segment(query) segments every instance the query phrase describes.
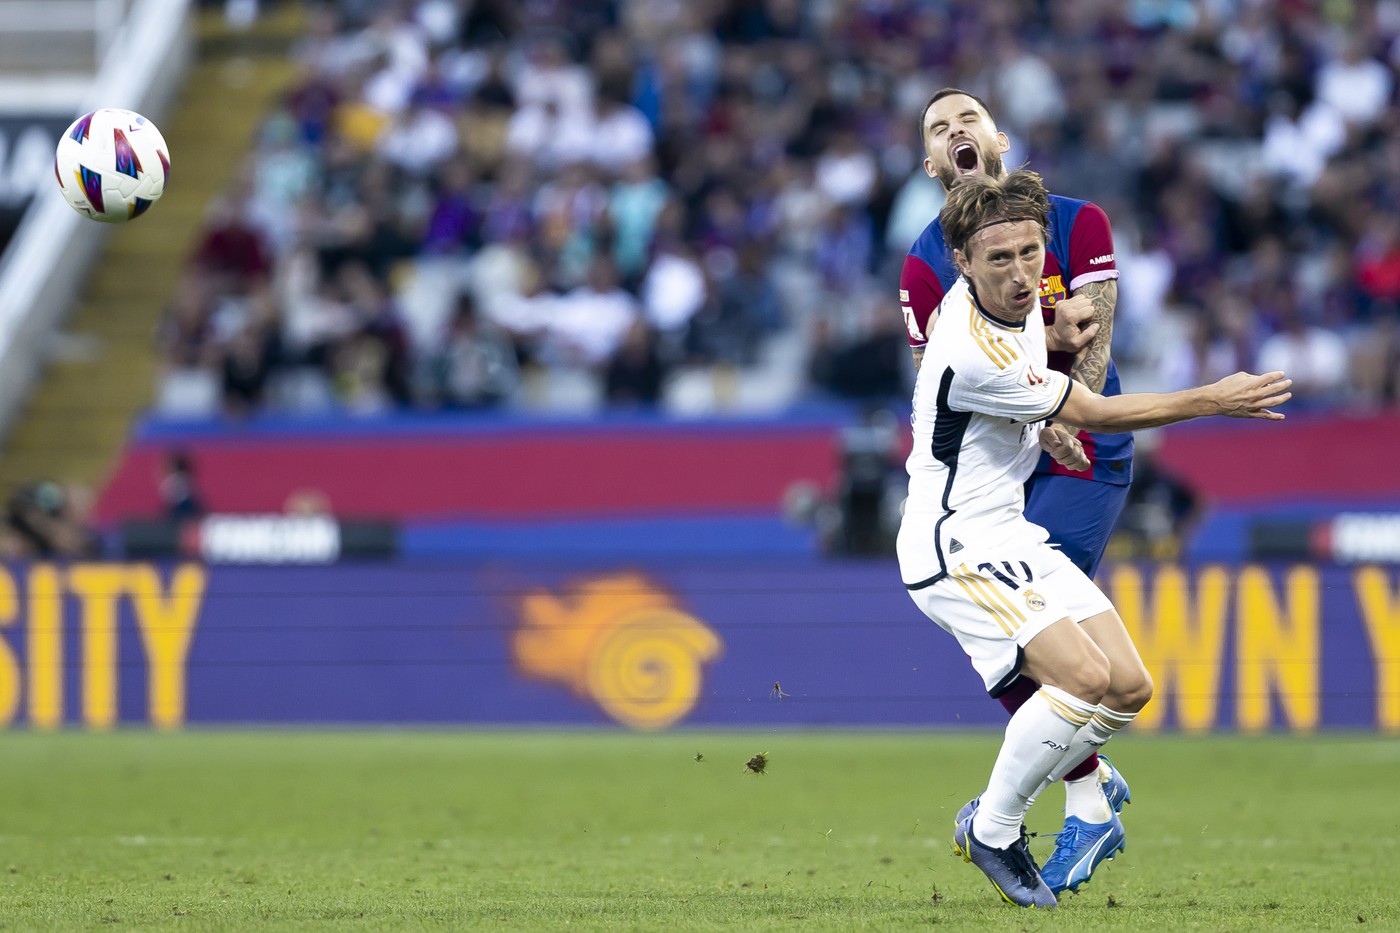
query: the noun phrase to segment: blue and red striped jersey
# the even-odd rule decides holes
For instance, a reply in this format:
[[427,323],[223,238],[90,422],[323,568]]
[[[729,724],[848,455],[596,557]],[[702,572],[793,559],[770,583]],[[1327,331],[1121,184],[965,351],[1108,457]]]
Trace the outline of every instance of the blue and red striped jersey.
[[[1040,291],[1042,310],[1046,324],[1053,323],[1055,303],[1086,283],[1117,278],[1111,227],[1105,212],[1092,202],[1051,195],[1049,240]],[[936,218],[913,244],[905,260],[900,282],[900,301],[912,348],[927,345],[929,324],[945,294],[958,277],[951,250],[945,243],[941,223]],[[1044,454],[1035,472],[1059,474],[1120,485],[1131,482],[1133,447],[1132,434],[1091,434],[1081,431],[1078,436],[1092,465],[1090,471],[1075,473],[1063,468]],[[1072,353],[1050,352],[1048,362],[1049,368],[1068,374],[1074,359]],[[1108,396],[1122,393],[1116,366],[1110,361],[1102,394]]]

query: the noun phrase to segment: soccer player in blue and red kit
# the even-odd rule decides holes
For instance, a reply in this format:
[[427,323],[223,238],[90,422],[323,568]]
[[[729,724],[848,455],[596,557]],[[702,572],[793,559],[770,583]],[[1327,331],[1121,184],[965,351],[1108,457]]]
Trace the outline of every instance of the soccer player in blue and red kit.
[[[1048,367],[1071,376],[1104,396],[1120,395],[1119,379],[1109,355],[1118,279],[1110,223],[1096,204],[1052,195],[1048,241],[1039,298],[1047,327]],[[1123,507],[1132,473],[1133,442],[1130,434],[1081,434],[1077,435],[1090,462],[1089,470],[1075,473],[1045,453],[1026,487],[1025,517],[1049,531],[1050,541],[1093,579],[1112,530]],[[1101,862],[1123,849],[1124,831],[1118,812],[1129,797],[1127,784],[1113,767],[1094,753],[1066,774],[1065,826],[1041,874],[1053,892],[1078,888]],[[962,180],[984,174],[1005,177],[1002,155],[1011,145],[979,98],[959,89],[945,88],[934,94],[921,115],[920,132],[926,154],[924,169],[950,190]],[[912,246],[901,271],[900,298],[917,369],[928,341],[938,339],[934,328],[939,304],[959,275],[938,219],[933,221]],[[1039,685],[1015,671],[990,693],[1012,714],[1033,695]]]

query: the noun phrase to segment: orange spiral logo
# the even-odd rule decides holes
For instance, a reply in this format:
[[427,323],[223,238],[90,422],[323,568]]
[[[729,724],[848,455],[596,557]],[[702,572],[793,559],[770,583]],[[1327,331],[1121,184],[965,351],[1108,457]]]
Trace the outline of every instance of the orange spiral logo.
[[679,607],[673,597],[638,574],[622,574],[588,580],[574,586],[558,597],[538,591],[521,599],[521,626],[514,638],[514,656],[522,674],[567,685],[580,695],[592,698],[611,718],[637,729],[660,730],[680,721],[695,707],[703,685],[703,664],[718,656],[723,645],[713,631]]
[[715,655],[720,643],[714,634],[691,617],[676,610],[650,610],[619,619],[616,626],[601,636],[588,662],[588,692],[611,717],[638,729],[661,730],[682,719],[696,704],[702,682],[702,663]]

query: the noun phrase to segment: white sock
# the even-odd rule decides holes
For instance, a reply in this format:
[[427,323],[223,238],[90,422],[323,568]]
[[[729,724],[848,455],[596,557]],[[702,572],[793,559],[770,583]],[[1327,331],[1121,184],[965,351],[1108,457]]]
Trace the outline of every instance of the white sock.
[[973,832],[980,843],[996,848],[1005,848],[1018,840],[1030,796],[1064,756],[1075,736],[1094,716],[1097,707],[1053,686],[1043,685],[1039,691],[1014,714],[1007,726],[1004,741],[973,820]]
[[[1050,781],[1060,779],[1086,758],[1091,751],[1097,751],[1115,735],[1133,721],[1137,714],[1114,711],[1100,705],[1089,722],[1079,730],[1065,755],[1051,772]],[[1076,817],[1089,823],[1103,823],[1112,819],[1112,811],[1102,789],[1104,768],[1101,764],[1099,770],[1081,779],[1066,782],[1066,817]]]
[[1089,823],[1106,823],[1112,819],[1113,811],[1103,791],[1099,773],[1096,771],[1087,776],[1065,782],[1066,795],[1065,814],[1067,818],[1072,816]]
[[[1048,786],[1060,780],[1093,752],[1098,750],[1135,718],[1138,713],[1125,713],[1112,710],[1100,704],[1089,722],[1077,732],[1064,756],[1042,783],[1030,797],[1027,805],[1028,809]],[[1097,789],[1101,798],[1102,773],[1096,773],[1077,781],[1066,781],[1066,816],[1074,815],[1089,822],[1105,822],[1112,817],[1106,815],[1096,821],[1078,811],[1078,807],[1092,808],[1087,794]],[[1085,812],[1100,812],[1096,808]]]

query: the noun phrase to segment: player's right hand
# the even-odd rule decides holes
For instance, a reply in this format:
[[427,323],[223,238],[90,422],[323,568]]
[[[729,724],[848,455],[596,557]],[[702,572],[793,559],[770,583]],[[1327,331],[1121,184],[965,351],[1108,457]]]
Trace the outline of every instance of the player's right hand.
[[1256,418],[1270,420],[1283,420],[1284,415],[1270,410],[1290,400],[1292,394],[1289,390],[1293,382],[1281,370],[1259,375],[1240,372],[1224,378],[1210,387],[1213,402],[1219,407],[1218,414],[1238,418]]
[[1055,303],[1055,320],[1046,330],[1046,342],[1048,350],[1076,353],[1090,342],[1099,331],[1100,325],[1092,320],[1094,311],[1092,301],[1088,296],[1080,294],[1063,298]]
[[1039,435],[1040,446],[1060,465],[1074,472],[1082,472],[1090,468],[1090,463],[1079,440],[1061,426],[1051,425],[1042,429]]

